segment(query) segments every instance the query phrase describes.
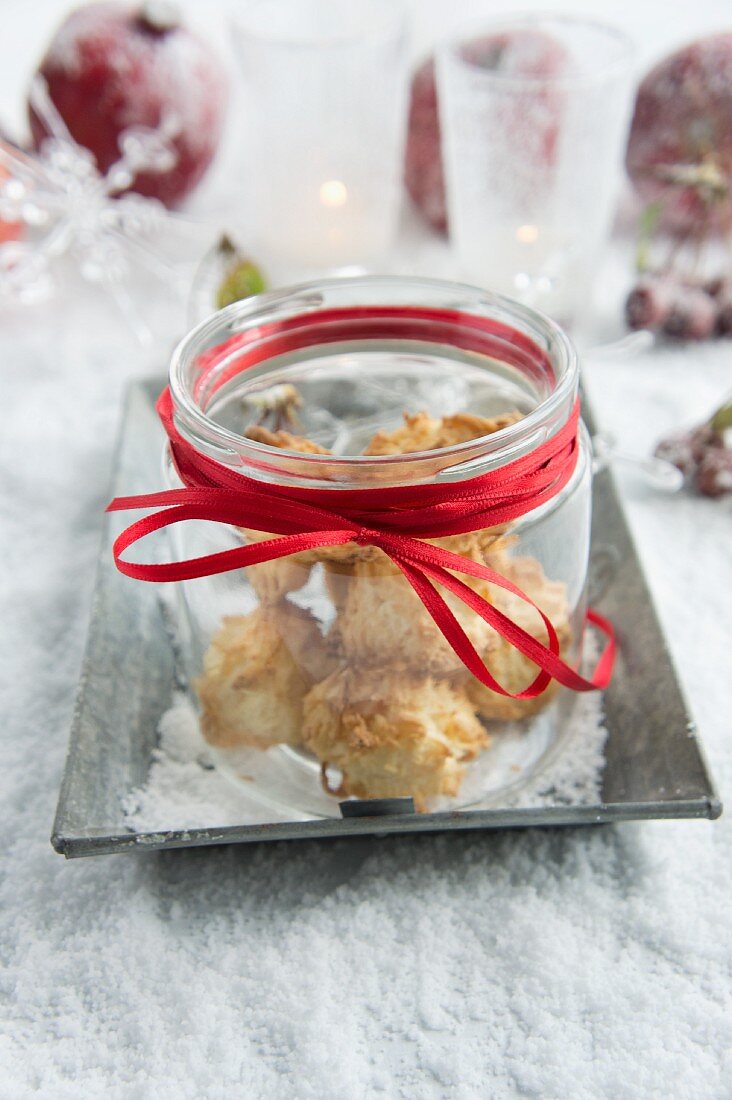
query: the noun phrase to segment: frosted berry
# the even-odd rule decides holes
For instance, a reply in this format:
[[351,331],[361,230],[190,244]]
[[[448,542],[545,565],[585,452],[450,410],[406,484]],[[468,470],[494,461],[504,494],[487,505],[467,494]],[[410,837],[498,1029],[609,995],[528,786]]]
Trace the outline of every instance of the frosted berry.
[[670,337],[686,340],[704,340],[714,333],[717,321],[717,310],[713,300],[702,288],[687,286],[679,289],[676,295],[662,326],[662,331]]
[[[167,172],[139,174],[132,187],[137,193],[158,198],[171,207],[178,205],[200,181],[218,148],[226,99],[226,84],[221,64],[207,44],[179,23],[173,5],[150,1],[137,9],[118,2],[93,2],[72,12],[57,31],[38,70],[46,80],[50,98],[76,142],[92,151],[102,173],[120,158],[119,134],[131,126],[157,127],[166,120],[174,134],[171,142],[176,154],[176,162]],[[29,104],[29,119],[36,148],[48,134],[43,122]]]
[[625,309],[627,325],[632,329],[648,329],[652,331],[658,331],[666,320],[673,304],[676,289],[670,285],[667,280],[646,278],[640,281],[631,291],[626,301]]
[[703,284],[704,290],[713,298],[718,299],[732,297],[732,279],[727,276],[717,276],[706,280]]
[[683,432],[668,437],[659,442],[654,451],[655,456],[669,462],[676,467],[688,478],[696,468],[696,463],[693,455],[692,432]]
[[699,492],[707,496],[718,497],[732,492],[732,450],[721,445],[708,448],[698,466],[695,476],[695,485]]
[[708,452],[723,447],[722,435],[713,428],[710,422],[706,422],[693,429],[674,434],[660,441],[655,450],[655,455],[673,464],[688,478],[694,477],[699,467],[703,462]]
[[717,315],[716,322],[716,330],[719,336],[728,336],[732,335],[732,287],[720,293],[716,300]]

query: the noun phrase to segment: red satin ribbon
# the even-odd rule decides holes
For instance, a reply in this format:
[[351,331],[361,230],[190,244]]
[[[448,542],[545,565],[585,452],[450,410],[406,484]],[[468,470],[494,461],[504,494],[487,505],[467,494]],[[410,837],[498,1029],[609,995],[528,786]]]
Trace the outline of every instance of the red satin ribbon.
[[[170,390],[164,390],[157,407],[170,442],[173,459],[185,488],[114,499],[107,510],[162,509],[132,523],[114,542],[114,558],[119,571],[138,580],[171,582],[213,575],[307,551],[354,542],[379,548],[398,566],[455,652],[473,675],[491,690],[510,698],[531,699],[542,693],[552,679],[577,692],[606,688],[611,679],[615,653],[613,625],[592,609],[586,617],[607,636],[607,643],[591,678],[587,680],[561,658],[558,638],[552,622],[523,591],[491,568],[422,541],[509,523],[553,498],[571,479],[578,457],[579,402],[565,425],[539,448],[503,467],[460,483],[417,485],[371,489],[324,489],[284,486],[251,478],[197,451],[175,428]],[[189,560],[164,564],[137,564],[121,557],[130,546],[156,530],[190,520],[204,520],[275,533],[278,537]],[[515,694],[506,690],[490,673],[435,584],[446,587],[540,669],[529,687]],[[536,609],[546,628],[549,643],[543,644],[475,592],[454,573],[476,577],[506,589]]]

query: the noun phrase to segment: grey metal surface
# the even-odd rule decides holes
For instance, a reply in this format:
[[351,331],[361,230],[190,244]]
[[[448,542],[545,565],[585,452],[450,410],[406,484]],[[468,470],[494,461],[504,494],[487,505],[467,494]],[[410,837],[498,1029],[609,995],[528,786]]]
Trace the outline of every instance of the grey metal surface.
[[[647,589],[609,471],[595,478],[593,542],[600,610],[614,621],[621,644],[616,673],[605,700],[608,733],[602,802],[592,806],[470,810],[431,814],[383,813],[293,822],[134,834],[124,825],[123,800],[145,781],[160,718],[170,704],[176,684],[173,653],[154,588],[119,575],[112,562],[111,544],[125,518],[108,516],[102,541],[99,569],[67,760],[52,835],[53,848],[67,857],[251,841],[545,825],[577,825],[647,818],[715,818],[722,812]],[[142,492],[159,483],[161,432],[153,406],[162,381],[131,385],[127,395],[112,494]]]

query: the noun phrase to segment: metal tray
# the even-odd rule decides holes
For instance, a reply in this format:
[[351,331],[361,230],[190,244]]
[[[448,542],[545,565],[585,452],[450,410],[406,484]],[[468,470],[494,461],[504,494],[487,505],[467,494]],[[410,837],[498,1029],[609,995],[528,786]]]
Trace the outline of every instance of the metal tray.
[[[694,724],[682,694],[610,474],[605,470],[594,479],[593,555],[597,574],[612,559],[613,567],[601,582],[600,610],[615,622],[621,649],[614,680],[604,699],[608,736],[601,800],[595,805],[466,810],[427,814],[404,813],[406,799],[362,804],[358,815],[335,818],[167,831],[135,834],[126,824],[122,806],[127,796],[145,782],[157,738],[158,724],[177,687],[173,649],[154,586],[138,583],[117,573],[110,547],[121,518],[106,517],[89,631],[67,757],[52,836],[53,847],[65,857],[266,840],[545,825],[573,825],[648,818],[716,818],[722,810],[703,759]],[[162,434],[153,406],[163,381],[131,384],[125,402],[112,494],[144,492],[159,483]],[[584,417],[592,423],[585,402]]]

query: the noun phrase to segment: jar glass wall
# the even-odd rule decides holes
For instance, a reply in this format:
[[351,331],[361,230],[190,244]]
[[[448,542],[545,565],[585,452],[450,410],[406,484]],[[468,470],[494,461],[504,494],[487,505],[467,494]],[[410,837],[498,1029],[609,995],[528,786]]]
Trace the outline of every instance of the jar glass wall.
[[[205,736],[220,766],[263,800],[297,814],[338,815],[340,799],[411,796],[420,811],[493,802],[538,769],[560,745],[573,696],[553,683],[536,699],[510,699],[486,688],[468,672],[396,564],[380,549],[354,540],[179,584],[188,669]],[[531,453],[562,429],[573,412],[577,394],[577,363],[573,348],[557,325],[530,310],[473,288],[430,280],[365,278],[322,281],[235,304],[200,325],[177,348],[170,371],[175,427],[198,451],[250,477],[278,486],[368,490],[415,485],[460,485]],[[552,499],[514,522],[432,540],[464,559],[486,565],[518,585],[553,621],[565,659],[575,663],[581,654],[590,518],[590,466],[586,436],[581,430],[578,463],[569,482]],[[449,607],[494,676],[512,693],[533,682],[538,668],[453,594],[443,591]],[[176,557],[193,558],[273,537],[272,532],[210,523],[185,523],[171,528]],[[539,614],[521,599],[488,581],[462,574],[473,590],[543,642],[547,636]],[[165,458],[168,484],[181,485],[170,457]]]

